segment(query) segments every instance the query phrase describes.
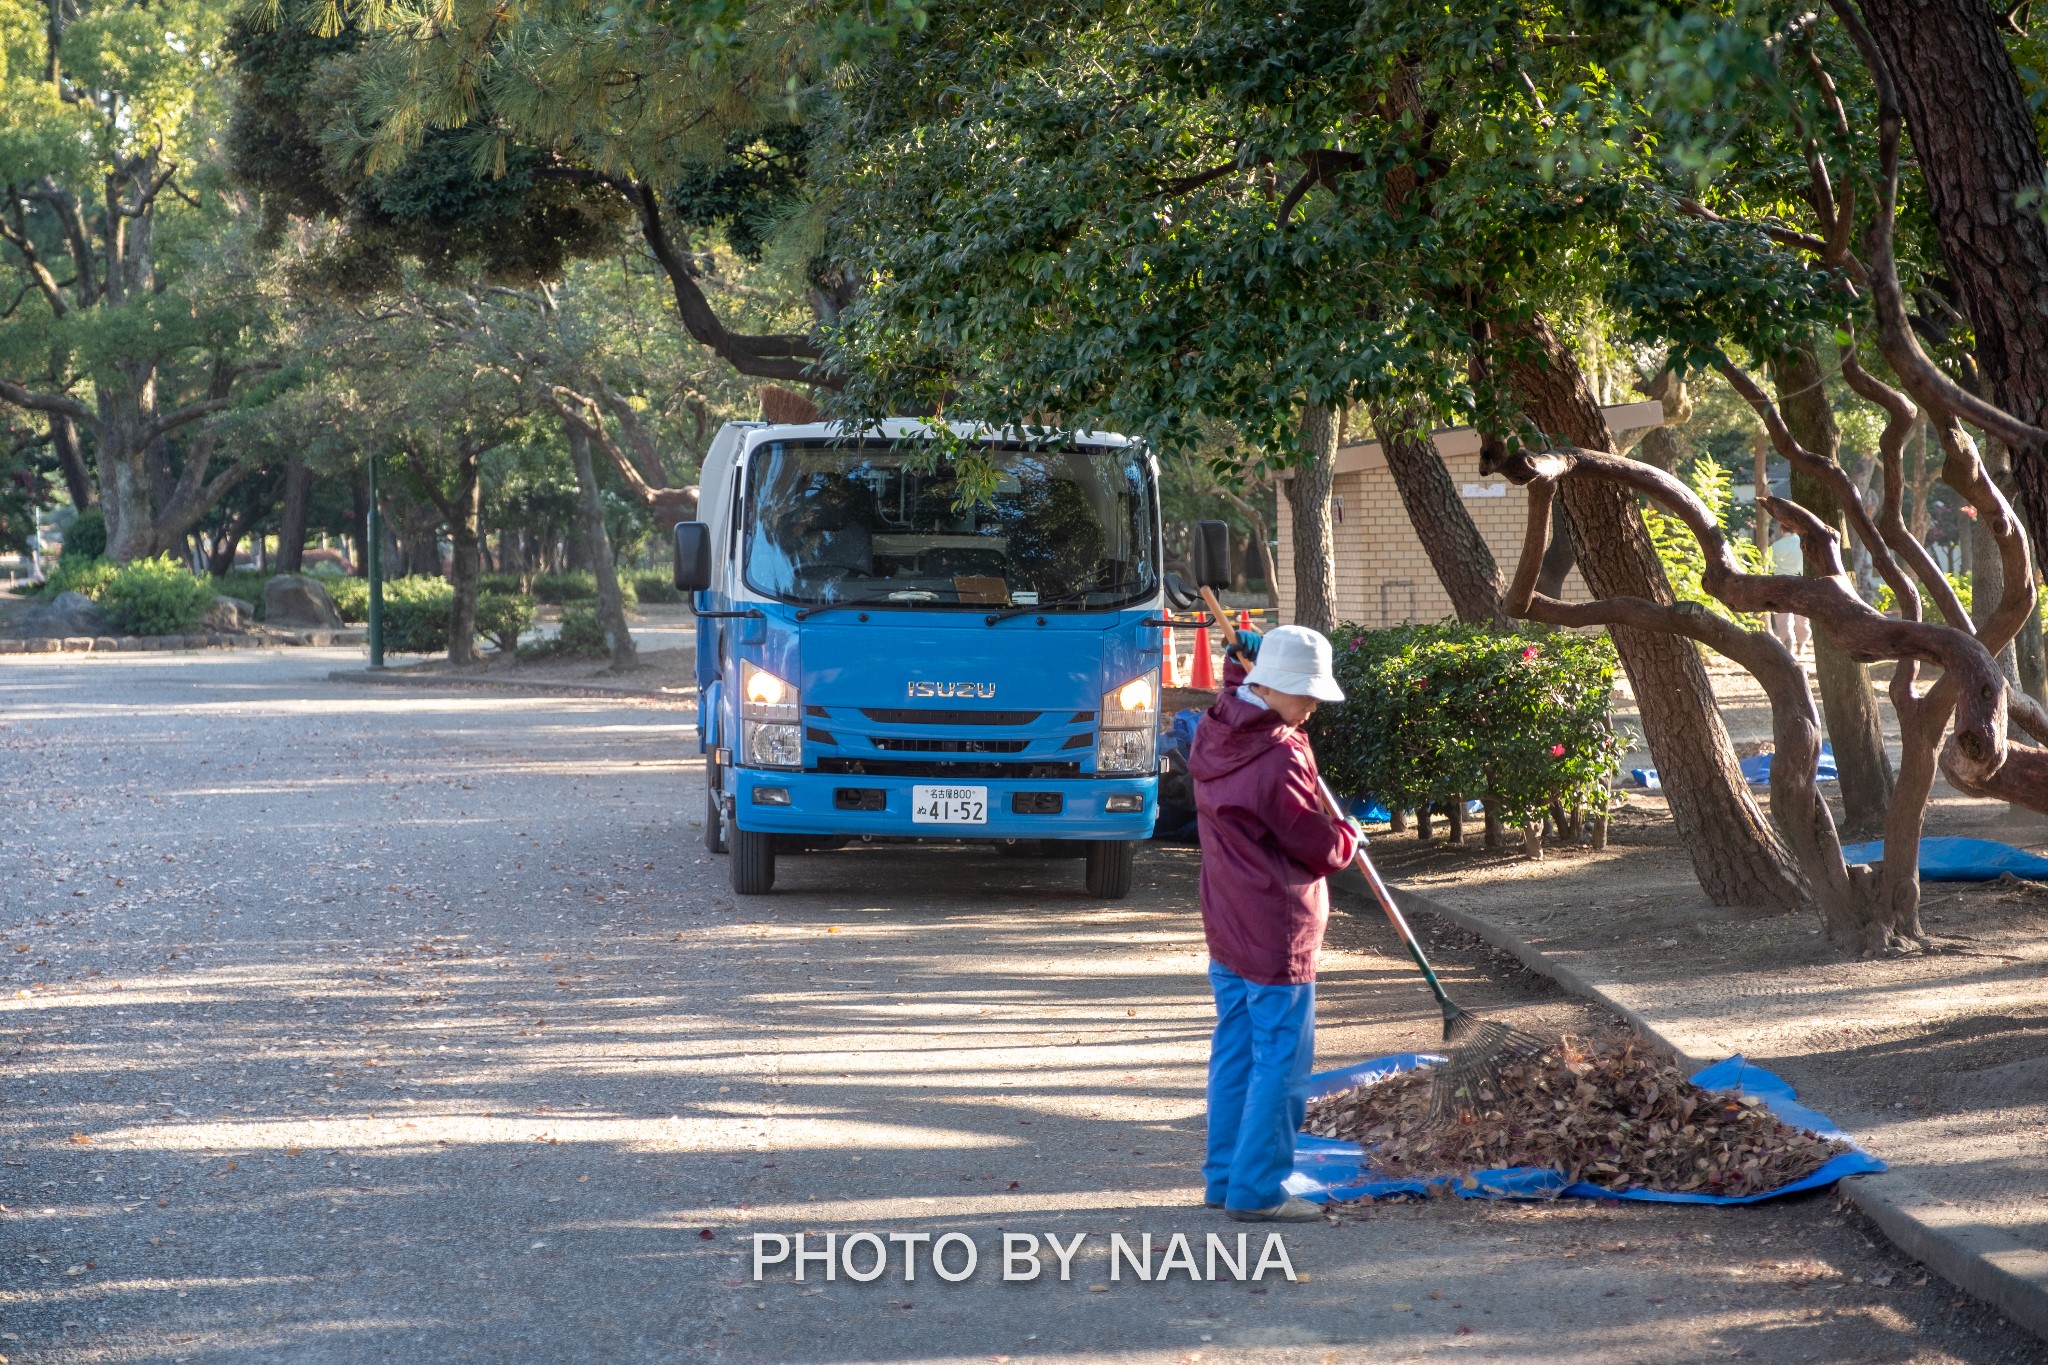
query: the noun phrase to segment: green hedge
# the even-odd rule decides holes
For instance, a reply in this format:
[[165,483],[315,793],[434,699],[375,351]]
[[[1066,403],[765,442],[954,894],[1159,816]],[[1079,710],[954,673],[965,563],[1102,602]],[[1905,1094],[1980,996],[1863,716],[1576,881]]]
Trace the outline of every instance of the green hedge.
[[648,603],[680,603],[686,600],[687,595],[674,586],[673,570],[642,570],[634,572],[622,579],[622,587],[629,583],[639,602]]
[[499,572],[483,572],[478,575],[478,593],[495,593],[517,595],[523,595],[518,574]]
[[107,547],[107,530],[103,511],[97,507],[80,512],[63,531],[61,560],[87,561],[103,558]]
[[558,635],[520,648],[519,657],[531,659],[563,655],[604,658],[609,656],[609,647],[592,608],[571,606],[563,611]]
[[84,559],[61,557],[55,569],[50,572],[38,594],[47,601],[70,590],[97,601],[117,572],[116,566],[102,558]]
[[195,577],[184,565],[167,555],[155,559],[134,561],[115,570],[96,599],[119,628],[136,635],[156,636],[188,633],[198,627],[215,596],[211,580]]
[[368,580],[361,578],[346,577],[323,582],[342,621],[352,624],[361,624],[367,622],[369,590]]
[[[597,597],[596,576],[588,570],[541,575],[533,580],[532,595],[537,602],[553,605],[593,603]],[[638,601],[631,577],[621,576],[620,584],[624,608],[632,610]]]
[[477,606],[477,630],[480,635],[490,638],[501,653],[511,654],[517,651],[520,635],[531,626],[534,616],[534,604],[531,598],[513,593],[485,592],[479,594]]
[[1490,799],[1502,823],[1514,826],[1538,823],[1552,802],[1598,814],[1608,809],[1609,782],[1623,748],[1609,722],[1609,700],[1617,661],[1607,637],[1513,631],[1445,623],[1372,631],[1341,624],[1333,634],[1337,675],[1347,702],[1322,707],[1308,725],[1320,766],[1337,791],[1376,797],[1393,810],[1478,797]]
[[438,576],[420,575],[385,581],[383,596],[383,627],[385,648],[396,653],[436,654],[445,652],[449,646],[449,630],[453,599],[453,585]]

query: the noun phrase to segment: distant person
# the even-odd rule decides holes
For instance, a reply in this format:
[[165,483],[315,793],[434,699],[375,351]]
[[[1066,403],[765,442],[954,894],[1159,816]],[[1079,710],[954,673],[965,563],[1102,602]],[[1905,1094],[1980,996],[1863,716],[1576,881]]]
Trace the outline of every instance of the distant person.
[[1327,638],[1303,626],[1281,626],[1259,639],[1249,673],[1235,649],[1225,661],[1225,687],[1198,726],[1189,758],[1203,856],[1199,891],[1217,1016],[1209,1065],[1205,1202],[1239,1221],[1310,1221],[1322,1218],[1321,1206],[1286,1194],[1284,1182],[1293,1169],[1295,1136],[1303,1120],[1313,1051],[1315,966],[1328,915],[1327,876],[1350,863],[1358,844],[1356,827],[1325,812],[1312,753],[1300,727],[1322,702],[1342,702]]
[[[1770,630],[1795,656],[1810,649],[1811,629],[1809,618],[1789,613],[1770,613]],[[1772,543],[1770,551],[1772,572],[1779,575],[1796,576],[1804,572],[1803,549],[1796,535],[1787,533]]]

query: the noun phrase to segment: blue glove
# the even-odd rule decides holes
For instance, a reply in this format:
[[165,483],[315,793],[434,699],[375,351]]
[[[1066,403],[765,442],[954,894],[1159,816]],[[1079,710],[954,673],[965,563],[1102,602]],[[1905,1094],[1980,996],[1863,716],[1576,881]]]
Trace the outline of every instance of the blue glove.
[[1255,662],[1261,641],[1261,635],[1258,631],[1241,629],[1237,633],[1237,642],[1226,651],[1248,666]]

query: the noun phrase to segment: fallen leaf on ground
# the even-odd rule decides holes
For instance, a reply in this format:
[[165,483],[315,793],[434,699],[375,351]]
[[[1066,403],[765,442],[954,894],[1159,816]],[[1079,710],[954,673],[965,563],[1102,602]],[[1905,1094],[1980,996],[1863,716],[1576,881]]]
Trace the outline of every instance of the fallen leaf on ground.
[[1318,1136],[1349,1139],[1369,1149],[1372,1168],[1387,1175],[1462,1176],[1472,1171],[1519,1167],[1550,1168],[1609,1190],[1642,1189],[1740,1196],[1779,1188],[1809,1174],[1848,1147],[1782,1123],[1754,1096],[1709,1092],[1691,1084],[1669,1060],[1650,1051],[1634,1034],[1619,1030],[1588,1037],[1567,1037],[1533,1061],[1504,1066],[1495,1085],[1480,1086],[1476,1113],[1445,1124],[1431,1116],[1432,1076],[1426,1067],[1312,1102],[1303,1130]]

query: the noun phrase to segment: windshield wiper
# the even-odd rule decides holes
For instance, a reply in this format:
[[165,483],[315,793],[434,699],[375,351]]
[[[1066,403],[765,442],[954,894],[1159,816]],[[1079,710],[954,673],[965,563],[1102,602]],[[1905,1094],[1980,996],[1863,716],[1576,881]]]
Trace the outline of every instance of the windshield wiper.
[[930,597],[899,597],[892,593],[881,593],[829,602],[803,608],[794,613],[794,619],[800,622],[818,614],[837,609],[860,606],[870,606],[883,603],[905,606],[918,601],[934,600]]
[[986,625],[991,626],[1016,616],[1034,613],[1045,609],[1065,606],[1086,605],[1089,593],[1082,592],[1027,605],[1014,605],[987,614],[984,618]]

